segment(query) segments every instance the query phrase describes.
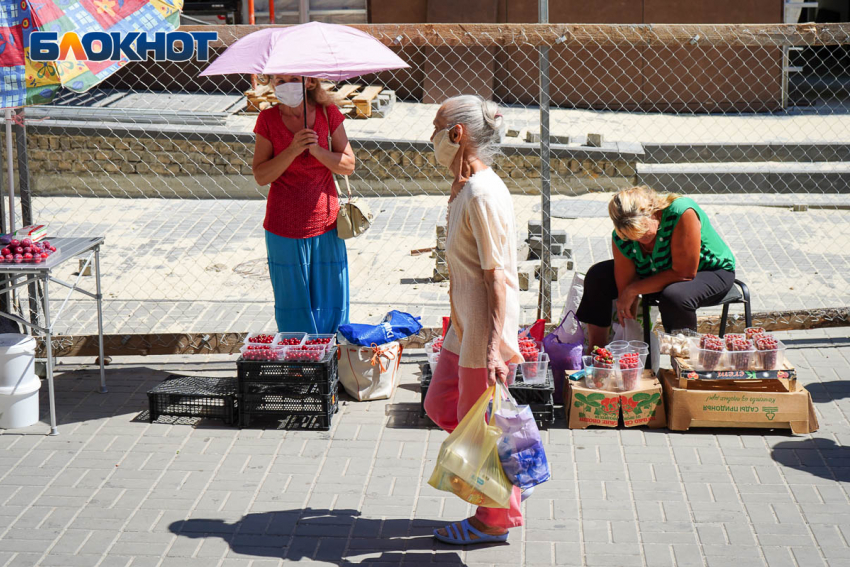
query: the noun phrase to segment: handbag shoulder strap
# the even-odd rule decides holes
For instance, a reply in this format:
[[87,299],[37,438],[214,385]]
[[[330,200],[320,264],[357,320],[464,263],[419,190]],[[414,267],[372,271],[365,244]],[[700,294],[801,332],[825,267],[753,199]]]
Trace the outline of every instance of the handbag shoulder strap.
[[[327,110],[327,106],[322,105],[322,107],[327,126],[328,132],[327,140],[328,150],[332,152],[333,151],[332,142],[332,137],[330,127],[329,119]],[[347,175],[343,175],[345,182],[347,190],[348,196],[348,201],[350,202],[352,198],[349,180]]]

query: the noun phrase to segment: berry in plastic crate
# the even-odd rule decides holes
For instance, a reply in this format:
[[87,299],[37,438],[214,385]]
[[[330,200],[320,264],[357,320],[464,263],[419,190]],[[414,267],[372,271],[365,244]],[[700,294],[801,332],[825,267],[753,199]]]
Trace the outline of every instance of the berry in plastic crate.
[[286,349],[285,347],[276,347],[269,344],[256,343],[254,344],[247,344],[240,348],[241,359],[247,361],[278,361],[283,359]]
[[760,334],[755,336],[755,345],[758,353],[757,360],[762,369],[767,370],[778,370],[783,368],[785,361],[785,354],[786,346],[780,341],[776,340],[774,336],[769,334]]
[[260,332],[254,332],[247,335],[244,341],[244,345],[255,344],[266,344],[271,345],[274,343],[275,337],[278,333]]
[[338,379],[338,360],[333,347],[321,362],[251,361],[242,359],[237,362],[237,371],[240,394],[273,392],[278,393],[285,393],[289,395],[328,394]]
[[549,358],[547,353],[538,353],[536,360],[513,365],[509,365],[510,372],[514,374],[514,380],[520,380],[524,383],[529,384],[542,384],[546,382],[549,363]]
[[311,345],[326,345],[331,347],[336,345],[336,335],[332,334],[308,334],[305,338],[303,344],[304,346]]
[[300,346],[306,336],[306,333],[277,333],[275,336],[273,341],[276,346]]
[[283,356],[283,362],[311,362],[316,363],[324,361],[327,357],[330,350],[327,345],[307,345],[298,347],[287,347]]

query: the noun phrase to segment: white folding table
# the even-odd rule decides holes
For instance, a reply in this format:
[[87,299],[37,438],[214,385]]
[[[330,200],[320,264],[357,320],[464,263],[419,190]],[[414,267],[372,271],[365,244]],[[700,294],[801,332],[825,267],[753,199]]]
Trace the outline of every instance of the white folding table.
[[[44,326],[39,325],[37,320],[32,322],[11,313],[0,312],[0,316],[13,320],[38,333],[43,337],[46,353],[47,378],[49,391],[50,435],[58,435],[54,398],[52,337],[54,325],[58,321],[74,292],[80,293],[96,300],[99,347],[100,379],[100,393],[107,393],[105,377],[101,281],[99,257],[100,247],[104,241],[104,237],[85,237],[81,238],[48,238],[51,244],[57,248],[57,252],[53,254],[45,261],[39,264],[21,263],[0,263],[0,275],[7,276],[6,286],[0,288],[0,294],[10,294],[14,290],[36,282],[43,282],[43,290],[42,305],[44,317]],[[53,275],[59,266],[74,258],[85,258],[85,262],[81,267],[75,281],[71,283],[61,280]],[[55,315],[51,318],[49,289],[51,282],[70,290]],[[80,282],[87,268],[92,264],[93,259],[97,292],[93,293],[79,287]]]

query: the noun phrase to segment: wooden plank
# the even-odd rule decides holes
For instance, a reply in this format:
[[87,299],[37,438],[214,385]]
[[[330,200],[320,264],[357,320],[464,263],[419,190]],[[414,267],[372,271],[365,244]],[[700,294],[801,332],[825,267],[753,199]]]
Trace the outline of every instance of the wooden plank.
[[371,117],[372,111],[372,101],[375,100],[383,89],[381,86],[368,86],[359,94],[352,99],[352,100],[357,110],[357,118],[367,118]]
[[[625,46],[644,47],[664,45],[687,46],[771,46],[780,47],[822,45],[845,45],[850,43],[850,23],[837,23],[821,24],[806,23],[802,24],[359,24],[351,26],[373,36],[386,45],[394,47],[453,46],[526,46],[531,47],[560,45],[577,46]],[[214,50],[229,46],[248,34],[270,27],[287,27],[250,25],[222,26],[182,26],[180,31],[199,32],[218,32],[218,40],[209,44]]]
[[338,90],[333,93],[333,95],[337,102],[338,106],[343,107],[354,107],[354,102],[349,98],[355,93],[362,88],[362,85],[342,85]]
[[347,99],[354,93],[361,88],[361,85],[353,84],[347,84],[339,87],[339,88],[336,92],[332,93],[340,99]]

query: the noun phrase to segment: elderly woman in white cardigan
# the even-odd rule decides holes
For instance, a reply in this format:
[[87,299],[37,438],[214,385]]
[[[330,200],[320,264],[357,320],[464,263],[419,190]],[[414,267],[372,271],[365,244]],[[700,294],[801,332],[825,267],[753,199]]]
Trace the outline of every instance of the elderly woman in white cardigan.
[[[427,393],[425,408],[430,418],[444,430],[452,432],[486,389],[497,381],[505,383],[509,362],[521,362],[518,343],[519,298],[516,250],[516,228],[511,196],[506,186],[489,165],[497,152],[503,120],[496,104],[471,95],[450,98],[442,104],[434,120],[434,133],[431,138],[438,163],[450,169],[455,177],[448,206],[446,256],[450,273],[451,325],[444,342],[442,353]],[[435,538],[446,543],[464,545],[507,541],[509,528],[521,526],[523,521],[520,509],[521,495],[519,488],[514,488],[508,509],[478,507],[475,516],[434,531]]]

